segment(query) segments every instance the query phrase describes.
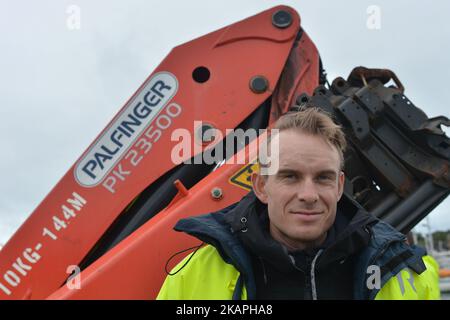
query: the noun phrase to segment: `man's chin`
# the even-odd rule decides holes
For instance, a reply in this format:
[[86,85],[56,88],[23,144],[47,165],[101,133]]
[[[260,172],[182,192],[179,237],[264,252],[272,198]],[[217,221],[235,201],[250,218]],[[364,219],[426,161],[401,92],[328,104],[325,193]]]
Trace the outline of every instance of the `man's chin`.
[[299,228],[292,232],[288,233],[289,237],[297,242],[310,243],[320,242],[326,239],[326,231],[325,233],[320,230],[308,228]]

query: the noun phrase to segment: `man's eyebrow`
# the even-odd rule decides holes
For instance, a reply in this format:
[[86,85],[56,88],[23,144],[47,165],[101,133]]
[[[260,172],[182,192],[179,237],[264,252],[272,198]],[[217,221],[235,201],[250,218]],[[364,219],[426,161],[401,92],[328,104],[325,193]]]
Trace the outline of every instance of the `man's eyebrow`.
[[285,174],[298,173],[295,170],[291,169],[281,169],[279,170],[278,170],[277,174]]
[[334,170],[329,169],[327,170],[323,170],[318,172],[318,174],[323,175],[328,175],[337,176],[338,173]]
[[[326,170],[322,170],[317,173],[319,175],[329,175],[336,176],[337,174],[338,173],[334,170],[330,169],[324,169]],[[296,174],[298,173],[296,170],[292,169],[285,168],[283,169],[279,169],[277,173],[278,174],[292,174],[292,173]]]

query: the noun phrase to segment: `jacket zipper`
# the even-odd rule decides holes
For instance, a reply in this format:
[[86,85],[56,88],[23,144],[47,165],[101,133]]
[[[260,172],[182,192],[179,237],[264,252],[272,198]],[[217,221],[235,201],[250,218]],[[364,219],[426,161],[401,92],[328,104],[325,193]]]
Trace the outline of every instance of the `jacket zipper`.
[[313,259],[309,266],[308,270],[304,271],[298,267],[296,266],[295,261],[293,257],[289,255],[290,258],[293,265],[295,269],[304,273],[306,278],[305,285],[305,290],[310,290],[310,292],[311,296],[307,298],[312,298],[312,300],[317,300],[317,288],[315,278],[315,269],[317,260],[322,253],[324,249],[320,249],[316,254]]
[[310,272],[311,288],[312,299],[315,300],[317,300],[317,291],[315,279],[315,268],[316,262],[320,255],[322,254],[323,250],[324,249],[320,249],[315,256],[311,264]]

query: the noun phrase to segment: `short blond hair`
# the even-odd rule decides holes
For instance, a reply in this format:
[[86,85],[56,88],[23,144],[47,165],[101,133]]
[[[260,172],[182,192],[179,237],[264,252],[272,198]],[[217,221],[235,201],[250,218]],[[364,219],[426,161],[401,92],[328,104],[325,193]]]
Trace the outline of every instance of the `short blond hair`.
[[330,115],[325,111],[316,107],[309,107],[305,108],[301,108],[297,111],[293,112],[289,112],[281,116],[275,123],[272,129],[278,129],[278,133],[285,130],[297,130],[303,133],[320,136],[329,144],[335,147],[338,152],[340,161],[340,169],[344,170],[344,154],[347,144],[344,133],[341,126],[335,123]]

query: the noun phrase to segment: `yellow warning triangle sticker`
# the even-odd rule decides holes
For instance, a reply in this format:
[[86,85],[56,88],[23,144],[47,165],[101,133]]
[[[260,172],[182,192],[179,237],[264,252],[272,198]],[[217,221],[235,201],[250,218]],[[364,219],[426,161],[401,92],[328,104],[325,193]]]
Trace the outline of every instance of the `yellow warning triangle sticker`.
[[247,165],[246,165],[240,169],[229,179],[229,183],[240,187],[248,191],[252,191],[251,174],[254,172],[259,170],[259,164],[255,162],[256,163],[251,163]]

